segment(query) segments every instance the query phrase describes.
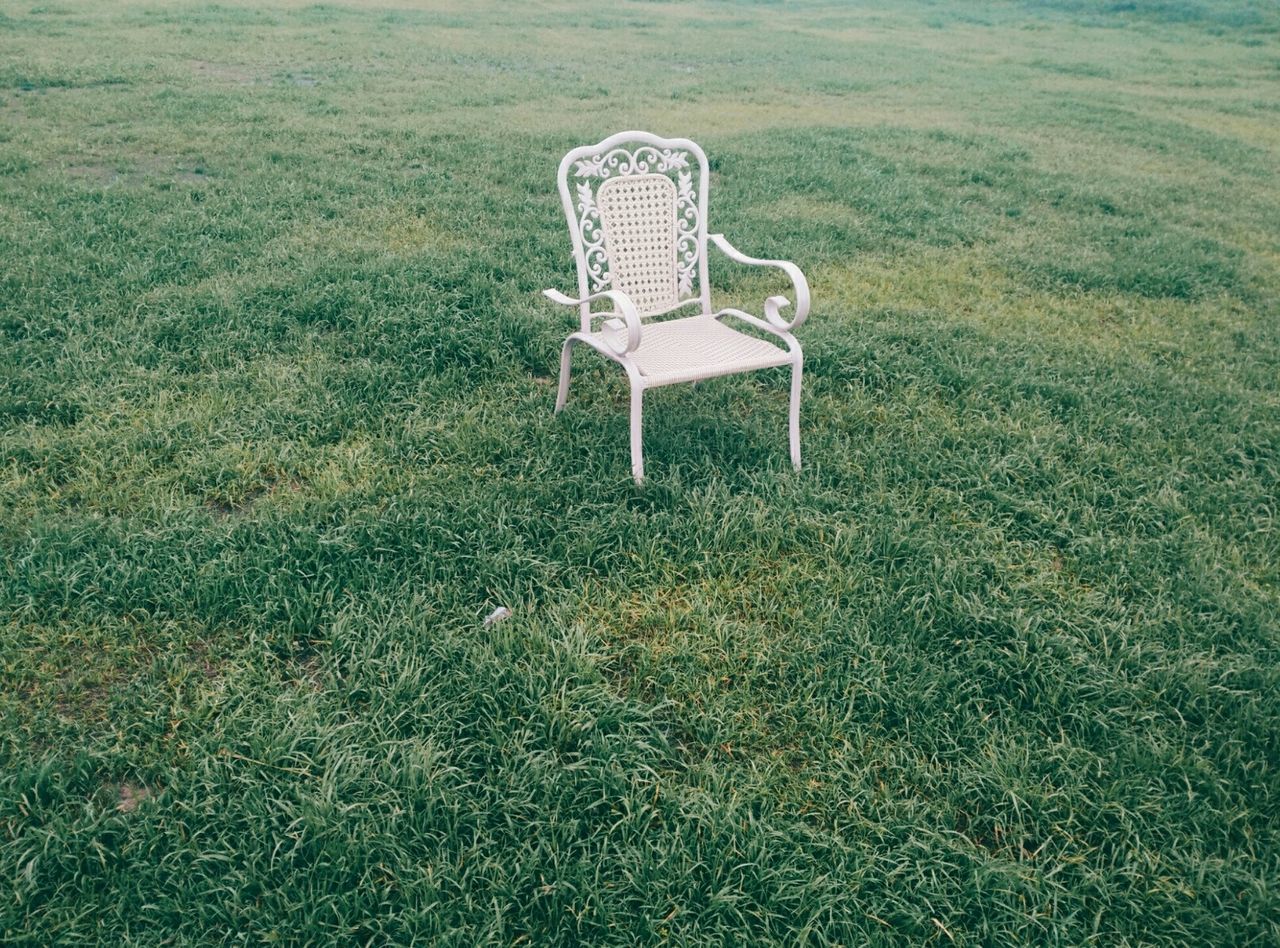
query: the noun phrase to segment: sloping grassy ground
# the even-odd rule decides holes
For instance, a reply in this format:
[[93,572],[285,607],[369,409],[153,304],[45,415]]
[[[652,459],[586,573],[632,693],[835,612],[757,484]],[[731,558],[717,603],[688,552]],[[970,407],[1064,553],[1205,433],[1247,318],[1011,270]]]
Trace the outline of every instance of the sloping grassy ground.
[[[603,943],[1273,944],[1279,939],[1280,395],[1280,15],[1271,4],[1167,2],[862,7],[845,4],[391,5],[104,4],[0,5],[0,941],[21,944],[217,942],[516,944]],[[621,376],[582,355],[569,411],[553,419],[551,374],[571,320],[535,292],[573,284],[553,171],[565,149],[629,126],[696,137],[715,159],[711,223],[747,251],[796,259],[812,281],[801,475],[787,467],[783,373],[662,390],[647,400],[647,487],[630,482]],[[751,306],[780,285],[721,264],[717,297]],[[516,616],[486,631],[479,619],[500,603]]]

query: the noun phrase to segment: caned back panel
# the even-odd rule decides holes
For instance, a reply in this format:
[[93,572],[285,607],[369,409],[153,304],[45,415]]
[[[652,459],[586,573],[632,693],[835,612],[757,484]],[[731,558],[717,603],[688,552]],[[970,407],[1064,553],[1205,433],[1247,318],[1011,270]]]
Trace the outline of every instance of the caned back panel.
[[677,190],[671,179],[663,174],[640,174],[607,179],[601,184],[596,195],[604,234],[612,287],[627,294],[642,315],[663,311],[677,304],[676,225]]

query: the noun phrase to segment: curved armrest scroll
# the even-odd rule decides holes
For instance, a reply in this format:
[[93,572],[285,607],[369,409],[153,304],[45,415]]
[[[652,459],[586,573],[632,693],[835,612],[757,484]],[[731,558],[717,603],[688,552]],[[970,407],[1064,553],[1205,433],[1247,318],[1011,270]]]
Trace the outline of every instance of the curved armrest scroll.
[[[641,342],[642,325],[638,311],[634,304],[624,292],[617,290],[605,290],[580,299],[570,297],[554,289],[545,289],[542,294],[554,302],[564,305],[584,305],[600,299],[609,299],[614,305],[618,314],[625,319],[627,330],[626,343],[621,347],[614,344],[608,337],[604,337],[605,344],[621,356],[635,350]],[[583,330],[589,332],[589,325],[584,314]]]
[[796,265],[788,261],[753,258],[742,253],[730,244],[723,234],[710,234],[707,239],[732,260],[746,265],[775,267],[786,273],[792,282],[796,298],[795,314],[790,323],[780,315],[780,310],[791,303],[786,297],[773,296],[766,299],[764,305],[765,319],[773,326],[784,331],[791,331],[799,327],[806,319],[810,309],[810,296],[807,280]]

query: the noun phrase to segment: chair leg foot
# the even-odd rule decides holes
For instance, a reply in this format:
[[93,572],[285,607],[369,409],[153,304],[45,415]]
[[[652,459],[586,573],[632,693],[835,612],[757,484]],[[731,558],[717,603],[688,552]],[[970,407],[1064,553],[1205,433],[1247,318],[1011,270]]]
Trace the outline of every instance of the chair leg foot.
[[558,414],[566,404],[570,383],[572,350],[576,340],[568,339],[562,349],[561,366],[557,396],[554,412]]
[[633,383],[631,390],[630,415],[630,445],[632,465],[632,472],[637,485],[642,484],[644,479],[644,467],[642,437],[642,422],[643,388]]
[[789,412],[789,430],[790,456],[793,467],[798,472],[801,468],[801,453],[799,427],[799,416],[802,378],[802,363],[798,359],[793,365]]

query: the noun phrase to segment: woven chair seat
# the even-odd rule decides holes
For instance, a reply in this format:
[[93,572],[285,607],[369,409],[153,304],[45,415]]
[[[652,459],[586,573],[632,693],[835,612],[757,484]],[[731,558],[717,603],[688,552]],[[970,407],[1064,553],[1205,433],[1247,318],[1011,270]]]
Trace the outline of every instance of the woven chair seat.
[[[629,355],[648,385],[655,386],[706,378],[790,364],[793,358],[788,351],[767,341],[734,329],[714,318],[702,314],[691,317],[646,323],[640,346]],[[619,345],[625,342],[626,329],[605,327],[601,333]]]

